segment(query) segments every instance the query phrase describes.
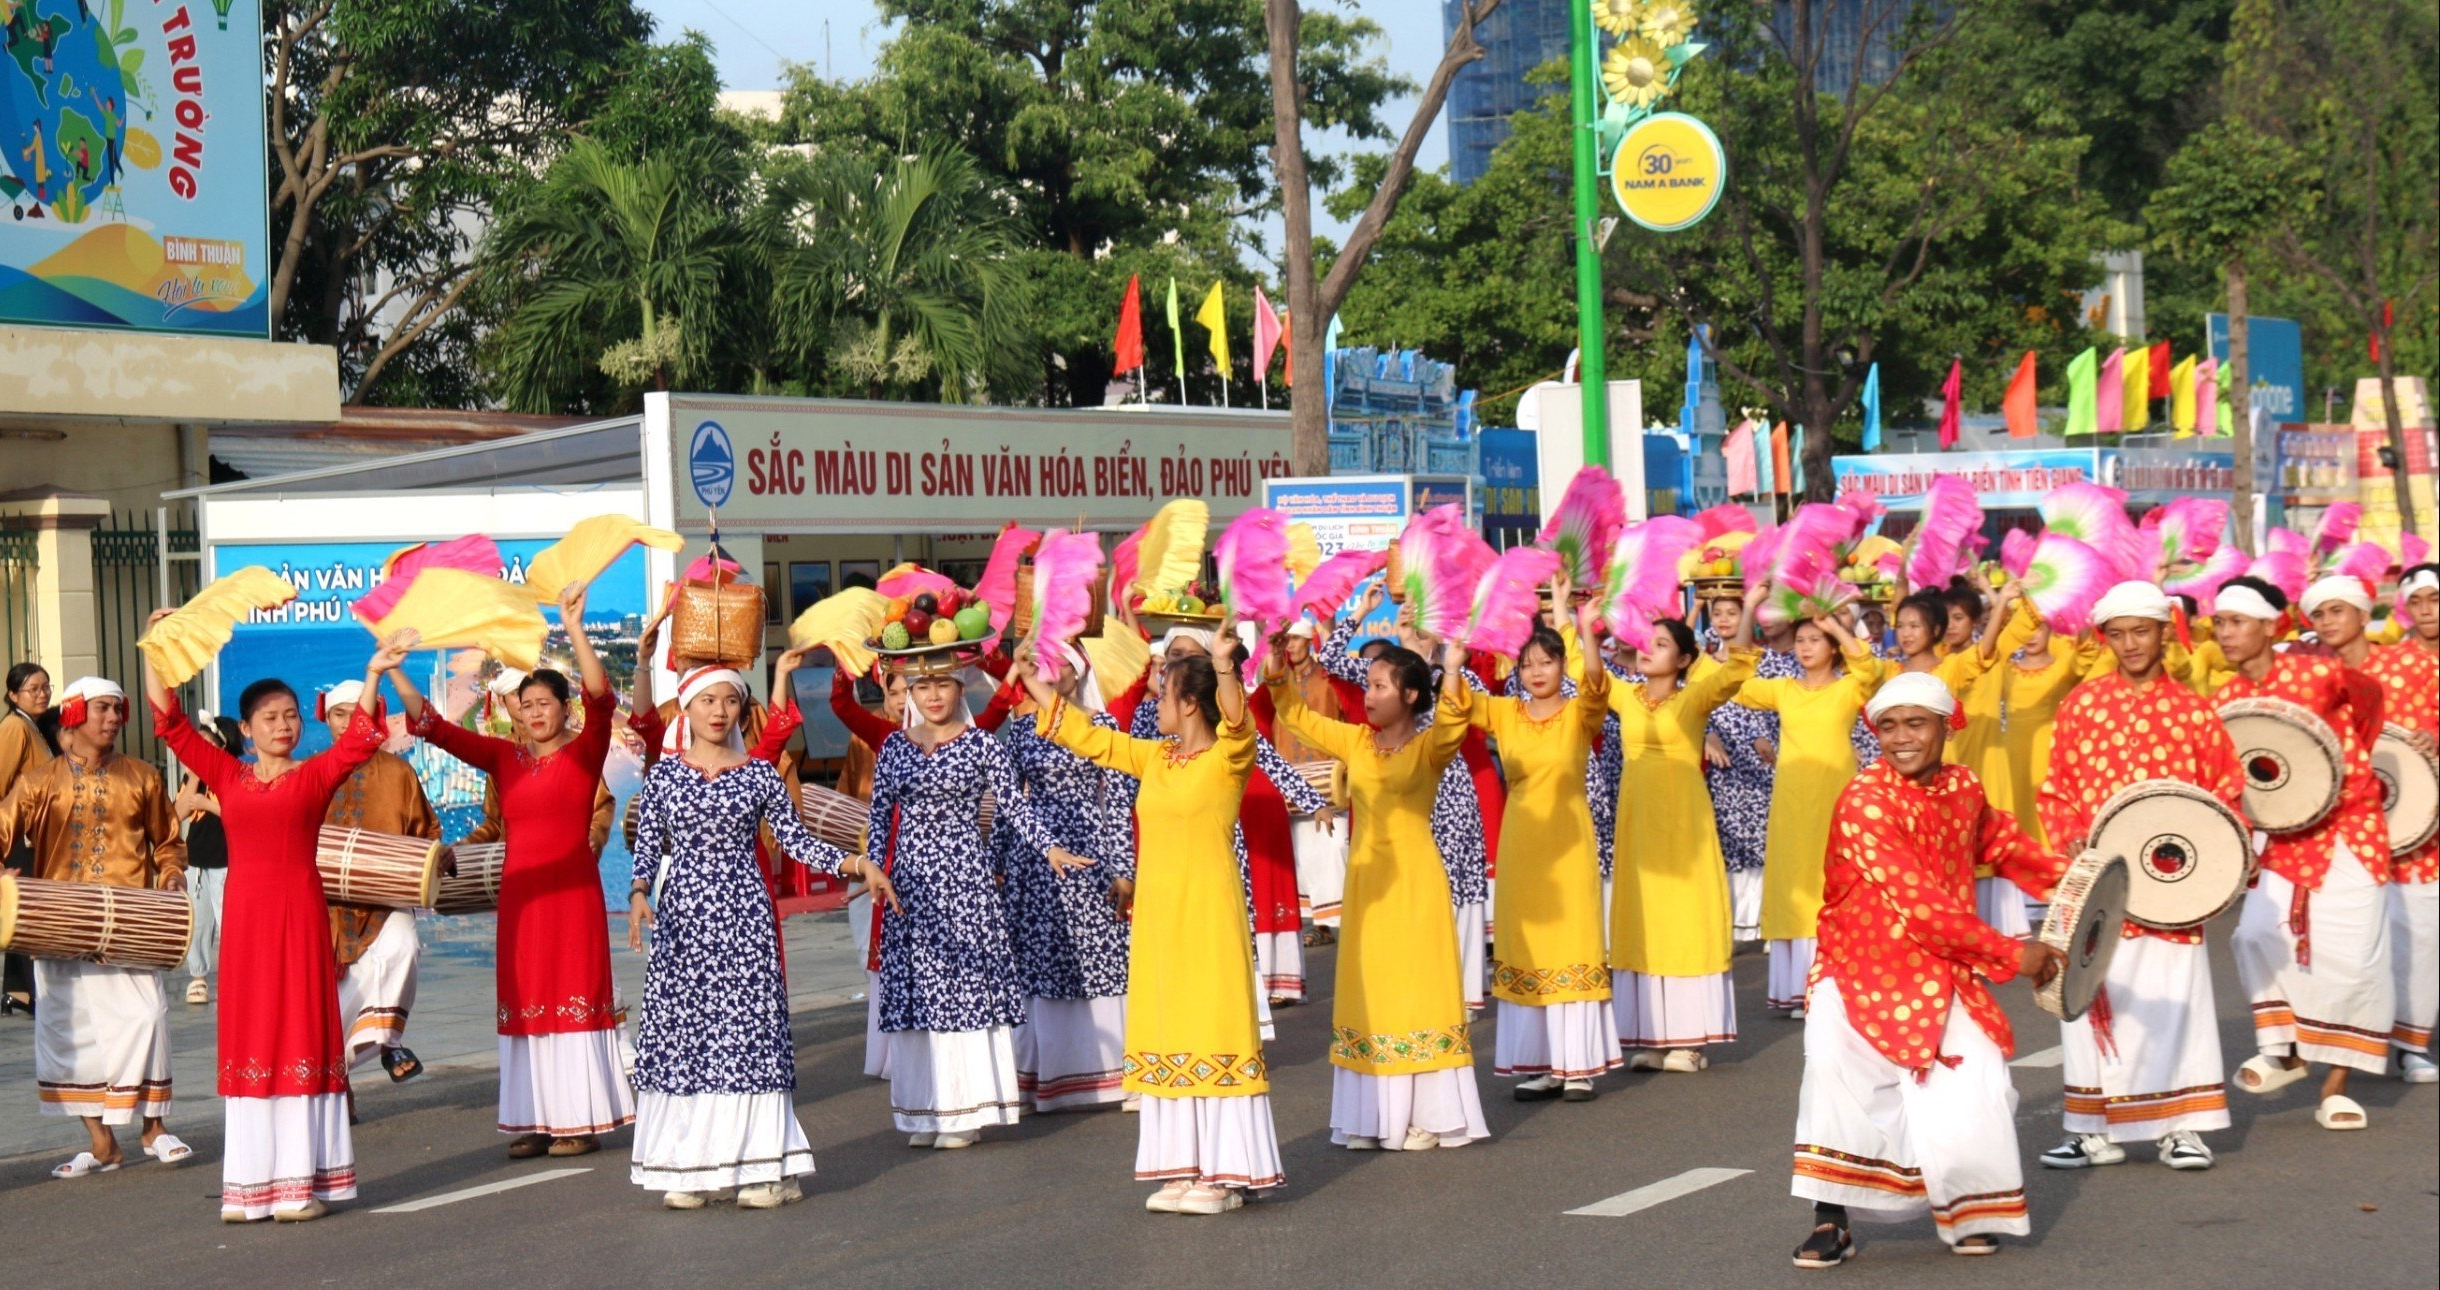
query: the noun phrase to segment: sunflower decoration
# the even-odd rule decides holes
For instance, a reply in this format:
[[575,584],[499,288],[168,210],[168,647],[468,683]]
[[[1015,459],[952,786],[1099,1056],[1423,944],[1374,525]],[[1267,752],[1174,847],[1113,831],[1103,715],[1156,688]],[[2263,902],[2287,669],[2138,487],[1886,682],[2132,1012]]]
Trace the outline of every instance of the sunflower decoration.
[[1642,37],[1664,50],[1683,44],[1690,38],[1696,23],[1696,16],[1691,5],[1675,0],[1654,0],[1642,7],[1636,30]]
[[1612,100],[1630,109],[1649,107],[1669,92],[1668,75],[1670,68],[1664,48],[1646,37],[1634,36],[1618,41],[1603,60],[1603,82]]
[[1643,0],[1591,0],[1593,20],[1601,29],[1615,36],[1624,37],[1634,34],[1645,20]]

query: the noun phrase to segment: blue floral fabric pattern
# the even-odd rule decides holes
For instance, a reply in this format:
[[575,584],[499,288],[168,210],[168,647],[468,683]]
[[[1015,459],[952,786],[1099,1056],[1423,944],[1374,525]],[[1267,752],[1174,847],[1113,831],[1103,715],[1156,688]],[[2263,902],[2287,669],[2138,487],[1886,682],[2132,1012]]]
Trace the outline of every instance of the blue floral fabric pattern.
[[787,1092],[796,1088],[792,1033],[779,960],[774,909],[754,852],[758,828],[766,824],[788,857],[824,872],[836,872],[845,854],[814,837],[799,820],[785,785],[772,765],[755,760],[710,776],[678,757],[664,757],[647,771],[639,793],[634,878],[657,889],[633,1080],[635,1089],[677,1095]]
[[[1431,826],[1441,853],[1453,907],[1489,900],[1486,844],[1481,803],[1468,766],[1462,756],[1452,759],[1444,769],[1431,813]],[[1354,622],[1339,623],[1315,652],[1316,659],[1331,676],[1358,686],[1365,684],[1369,662],[1347,651],[1355,630]],[[1419,720],[1419,729],[1429,729],[1437,708],[1428,707]],[[1467,685],[1478,690],[1485,688],[1471,670],[1463,672]],[[1432,668],[1435,688],[1441,683],[1440,668]]]
[[[1770,740],[1775,747],[1780,733],[1777,714],[1726,703],[1714,711],[1707,728],[1726,748],[1731,765],[1724,769],[1706,766],[1708,783],[1713,799],[1718,834],[1726,867],[1731,872],[1760,871],[1764,863],[1769,805],[1775,779],[1773,764],[1762,759],[1752,748],[1756,740]],[[1757,678],[1793,678],[1803,674],[1792,653],[1764,649],[1754,671]]]
[[[1127,990],[1129,930],[1107,899],[1114,875],[1106,863],[1062,875],[1053,869],[1044,853],[995,820],[993,841],[1005,880],[1003,891],[1022,992],[1028,997],[1070,1000],[1124,995]],[[1128,815],[1111,815],[1115,804],[1105,799],[1108,779],[1122,778],[1038,735],[1032,719],[1019,717],[1001,732],[1035,817],[1067,850],[1099,862],[1111,851],[1112,832],[1131,829]],[[1092,724],[1115,730],[1116,721],[1097,713]]]

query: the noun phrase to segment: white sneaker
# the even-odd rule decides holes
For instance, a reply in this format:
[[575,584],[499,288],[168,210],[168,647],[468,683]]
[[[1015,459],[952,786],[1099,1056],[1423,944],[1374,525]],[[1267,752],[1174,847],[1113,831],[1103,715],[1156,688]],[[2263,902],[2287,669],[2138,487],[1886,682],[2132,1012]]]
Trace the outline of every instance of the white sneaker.
[[682,1191],[672,1191],[664,1194],[662,1204],[665,1209],[676,1210],[700,1210],[707,1206],[707,1199],[699,1193]]
[[2056,1169],[2073,1169],[2122,1163],[2126,1157],[2124,1149],[2102,1134],[2069,1134],[2060,1145],[2042,1154],[2038,1159],[2043,1166]]
[[1668,1072],[1683,1073],[1695,1073],[1707,1067],[1707,1059],[1698,1049],[1671,1049],[1662,1060],[1661,1069]]
[[966,1148],[976,1144],[979,1134],[972,1132],[938,1134],[931,1145],[936,1149],[950,1150]]
[[2423,1055],[2400,1052],[2398,1076],[2405,1082],[2413,1084],[2425,1084],[2440,1082],[2440,1067]]
[[2158,1159],[2164,1164],[2174,1169],[2186,1171],[2210,1169],[2215,1161],[2215,1157],[2196,1132],[2189,1130],[2178,1130],[2163,1136],[2158,1143]]
[[1372,1151],[1381,1149],[1381,1141],[1376,1137],[1350,1135],[1344,1140],[1344,1148],[1353,1151]]
[[912,1148],[933,1148],[939,1135],[931,1132],[918,1132],[910,1135],[908,1145]]
[[1405,1137],[1402,1149],[1407,1151],[1428,1150],[1436,1148],[1440,1145],[1440,1136],[1435,1133],[1411,1126]]

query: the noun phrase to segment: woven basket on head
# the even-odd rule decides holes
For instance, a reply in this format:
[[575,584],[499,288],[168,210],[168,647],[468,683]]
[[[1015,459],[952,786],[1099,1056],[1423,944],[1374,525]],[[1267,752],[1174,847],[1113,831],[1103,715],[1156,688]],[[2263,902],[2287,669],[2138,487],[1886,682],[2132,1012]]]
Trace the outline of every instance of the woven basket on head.
[[763,589],[748,583],[731,582],[717,586],[690,581],[681,586],[672,616],[672,647],[681,658],[709,660],[732,666],[748,664],[762,657],[765,602]]

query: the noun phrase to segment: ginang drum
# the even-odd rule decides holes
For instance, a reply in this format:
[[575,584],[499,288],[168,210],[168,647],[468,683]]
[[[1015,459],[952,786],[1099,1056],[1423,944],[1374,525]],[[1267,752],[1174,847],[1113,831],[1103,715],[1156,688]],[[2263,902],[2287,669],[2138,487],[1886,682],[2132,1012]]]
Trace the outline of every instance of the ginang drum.
[[326,825],[319,830],[316,862],[328,900],[401,909],[430,908],[437,898],[445,848],[434,840]]
[[438,883],[438,890],[432,907],[437,914],[452,915],[492,912],[498,908],[501,881],[505,865],[505,843],[462,844],[450,849],[454,872],[444,872]]
[[44,958],[82,960],[123,968],[172,970],[184,962],[192,935],[192,909],[186,893],[139,888],[21,878],[0,871],[0,950]]
[[852,855],[864,852],[869,816],[869,804],[852,796],[808,783],[799,788],[799,816],[806,827],[818,838]]
[[2440,829],[2440,763],[2414,746],[2409,729],[2390,722],[2373,749],[2372,766],[2380,785],[2392,856],[2404,856],[2430,841]]
[[2094,851],[2127,858],[2129,882],[2125,916],[2140,925],[2165,930],[2191,927],[2210,920],[2238,902],[2257,868],[2248,829],[2238,815],[2206,790],[2177,780],[2157,780],[2128,785],[2096,811],[2087,842]]
[[1344,808],[1347,803],[1347,776],[1344,764],[1334,760],[1293,763],[1292,768],[1333,807]]
[[2318,825],[2338,804],[2345,773],[2343,747],[2336,733],[2318,715],[2299,705],[2270,697],[2237,699],[2220,708],[2220,716],[2236,748],[2246,782],[2245,813],[2255,826],[2275,834],[2302,832]]
[[2036,1004],[2061,1019],[2072,1021],[2082,1016],[2098,994],[2119,944],[2129,888],[2129,867],[2124,858],[2089,849],[2070,865],[2055,891],[2039,933],[2042,942],[2061,952],[2065,962],[2055,977],[2036,991]]

